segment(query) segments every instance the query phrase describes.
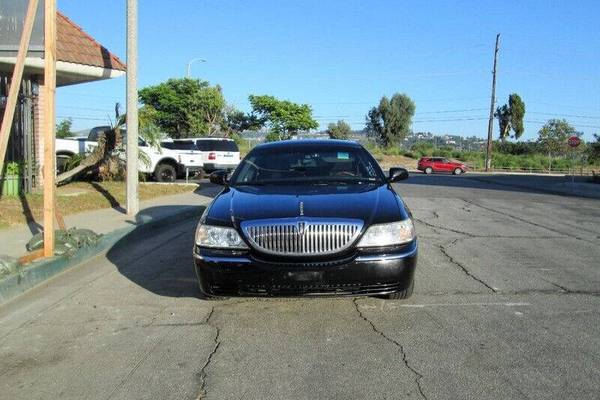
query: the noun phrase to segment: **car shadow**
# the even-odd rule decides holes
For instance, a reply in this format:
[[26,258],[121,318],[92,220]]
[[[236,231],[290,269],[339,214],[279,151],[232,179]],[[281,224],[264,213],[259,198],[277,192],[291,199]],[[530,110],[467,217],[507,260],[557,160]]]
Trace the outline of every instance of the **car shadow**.
[[[569,191],[571,180],[570,176],[513,175],[509,174],[468,174],[456,176],[448,174],[440,174],[428,175],[418,172],[411,172],[410,177],[397,186],[401,193],[408,194],[410,185],[425,186],[433,187],[440,186],[451,188],[459,188],[516,192],[538,194],[551,194],[563,196],[590,197],[596,197],[600,198],[600,185],[598,185],[597,190],[590,189],[586,189],[589,193],[582,194],[576,191],[572,192]],[[574,178],[575,183],[588,183],[590,178],[578,176]]]
[[[199,297],[198,285],[193,266],[192,250],[196,225],[202,213],[206,207],[205,202],[201,202],[199,197],[198,204],[170,205],[151,207],[140,211],[131,223],[137,224],[135,228],[115,243],[108,251],[106,257],[117,269],[122,275],[135,284],[157,295],[172,297]],[[220,192],[220,188],[210,184],[203,184],[204,188],[193,192],[204,197],[213,198]]]

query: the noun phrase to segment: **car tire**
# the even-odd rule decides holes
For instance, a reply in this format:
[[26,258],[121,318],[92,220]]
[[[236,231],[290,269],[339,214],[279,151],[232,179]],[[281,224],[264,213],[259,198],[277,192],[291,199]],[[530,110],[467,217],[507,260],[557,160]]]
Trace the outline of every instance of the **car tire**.
[[384,298],[392,300],[407,299],[412,296],[413,291],[414,287],[414,278],[409,287],[404,290],[392,293],[385,296]]
[[455,168],[453,172],[454,175],[459,175],[463,173],[461,172],[463,172],[461,168]]
[[176,168],[169,164],[159,164],[156,168],[154,175],[155,179],[159,182],[174,182],[177,177],[177,173]]
[[427,167],[426,169],[425,167],[424,173],[427,174],[431,174],[433,173],[433,169],[431,167]]

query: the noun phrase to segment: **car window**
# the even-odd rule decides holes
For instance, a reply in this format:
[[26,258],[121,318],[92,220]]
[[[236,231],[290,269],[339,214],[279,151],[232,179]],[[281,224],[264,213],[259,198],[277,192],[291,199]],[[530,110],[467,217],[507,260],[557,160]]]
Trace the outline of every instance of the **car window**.
[[284,148],[266,149],[255,149],[245,158],[231,180],[231,185],[242,184],[283,184],[302,181],[313,181],[317,182],[338,181],[358,182],[363,181],[382,181],[383,177],[381,171],[372,157],[364,149],[355,147],[325,148],[314,146],[293,146],[288,149]]
[[231,140],[197,140],[196,145],[197,149],[203,151],[222,151],[235,152],[239,152],[239,148],[235,142]]
[[176,140],[178,141],[169,142],[165,142],[168,143],[170,147],[168,147],[168,148],[176,150],[197,150],[195,143],[191,140],[184,140],[186,141]]

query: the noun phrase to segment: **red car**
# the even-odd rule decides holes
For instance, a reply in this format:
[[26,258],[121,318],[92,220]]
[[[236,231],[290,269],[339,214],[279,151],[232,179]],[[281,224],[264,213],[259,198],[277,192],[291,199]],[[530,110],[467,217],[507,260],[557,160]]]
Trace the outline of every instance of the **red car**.
[[418,162],[417,169],[427,174],[443,172],[444,173],[452,173],[456,175],[462,174],[467,171],[467,167],[464,163],[456,161],[451,161],[445,158],[441,157],[422,157]]

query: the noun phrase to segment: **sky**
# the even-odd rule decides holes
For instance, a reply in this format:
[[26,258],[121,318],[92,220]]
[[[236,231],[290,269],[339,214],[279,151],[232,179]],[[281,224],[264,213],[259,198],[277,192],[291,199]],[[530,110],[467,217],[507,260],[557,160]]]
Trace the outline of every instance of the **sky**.
[[[157,84],[167,79],[185,76],[188,62],[195,58],[206,59],[192,65],[191,76],[221,85],[227,102],[249,112],[248,94],[268,94],[291,101],[310,104],[322,130],[328,123],[344,119],[356,129],[363,128],[366,113],[385,95],[404,92],[414,100],[416,107],[412,130],[444,134],[486,137],[489,112],[495,34],[501,33],[497,80],[497,106],[506,103],[510,93],[519,93],[527,107],[524,139],[535,139],[542,124],[552,118],[566,118],[589,141],[600,128],[600,0],[445,1],[313,0],[300,1],[252,0],[139,0],[139,87]],[[113,114],[116,101],[125,106],[125,82],[123,78],[59,88],[57,92],[57,118],[71,117],[75,131],[102,124]],[[126,0],[58,0],[58,8],[113,53],[126,60]],[[498,136],[496,120],[493,135]]]

